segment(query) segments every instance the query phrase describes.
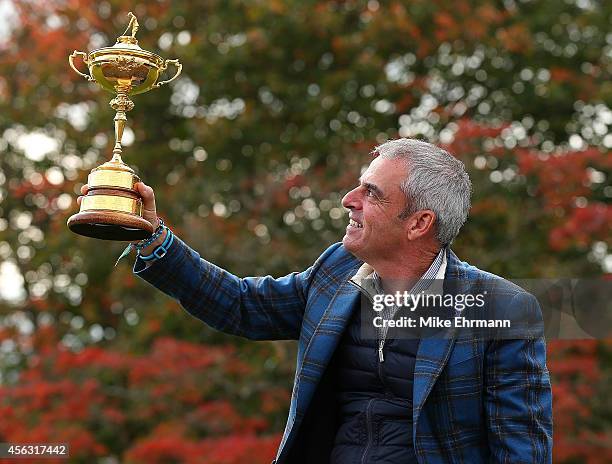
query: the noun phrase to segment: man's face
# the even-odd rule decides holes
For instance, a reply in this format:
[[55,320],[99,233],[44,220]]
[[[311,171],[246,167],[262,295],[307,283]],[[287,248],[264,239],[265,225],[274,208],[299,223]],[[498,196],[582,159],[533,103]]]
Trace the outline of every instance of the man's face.
[[406,178],[408,169],[405,161],[397,159],[385,159],[378,157],[372,161],[369,167],[360,178],[360,185],[347,193],[342,200],[342,205],[350,211],[350,220],[343,239],[343,243],[347,250],[362,260],[370,263],[393,256],[405,237],[405,223],[397,217],[406,207],[406,198],[400,187],[401,182]]

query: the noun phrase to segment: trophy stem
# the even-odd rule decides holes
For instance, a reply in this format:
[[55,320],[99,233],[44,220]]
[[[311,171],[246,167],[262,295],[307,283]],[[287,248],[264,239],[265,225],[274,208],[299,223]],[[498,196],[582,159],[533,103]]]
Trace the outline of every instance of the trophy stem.
[[128,92],[131,86],[131,79],[118,79],[117,87],[116,85],[117,96],[110,101],[110,106],[117,111],[114,119],[115,125],[115,144],[113,150],[112,162],[124,163],[121,158],[122,150],[121,142],[127,118],[126,116],[126,112],[131,110],[135,106],[128,96]]
[[124,111],[117,111],[114,119],[115,123],[115,144],[113,150],[113,154],[112,161],[117,162],[123,162],[121,158],[122,151],[122,147],[121,142],[125,125],[127,119],[126,115]]

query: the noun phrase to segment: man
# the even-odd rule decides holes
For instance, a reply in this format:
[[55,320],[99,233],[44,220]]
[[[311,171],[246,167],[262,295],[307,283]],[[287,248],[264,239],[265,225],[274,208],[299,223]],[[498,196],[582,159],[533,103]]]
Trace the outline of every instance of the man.
[[[375,149],[375,158],[361,177],[358,186],[346,194],[341,204],[351,212],[343,242],[330,246],[308,270],[276,279],[269,277],[239,278],[205,260],[177,238],[153,260],[136,259],[135,273],[180,302],[187,311],[218,330],[256,340],[298,339],[297,365],[288,420],[276,459],[276,463],[482,463],[486,462],[525,463],[551,462],[552,416],[550,383],[545,363],[545,345],[542,338],[499,340],[460,339],[455,337],[389,338],[383,330],[375,339],[363,336],[359,309],[363,294],[371,296],[363,280],[369,278],[376,288],[389,294],[411,288],[418,277],[444,279],[445,292],[472,293],[481,282],[492,281],[503,290],[504,300],[496,303],[504,312],[527,309],[539,313],[534,298],[515,285],[460,261],[448,247],[468,216],[471,185],[462,163],[440,148],[419,140],[403,139],[386,142]],[[139,183],[145,209],[145,218],[157,225],[153,189]],[[155,242],[140,252],[147,257],[167,238],[167,230]]]

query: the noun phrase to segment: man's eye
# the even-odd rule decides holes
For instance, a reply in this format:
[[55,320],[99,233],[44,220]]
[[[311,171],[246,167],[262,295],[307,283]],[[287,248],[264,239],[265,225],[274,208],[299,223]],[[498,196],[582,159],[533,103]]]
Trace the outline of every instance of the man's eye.
[[370,188],[366,188],[366,196],[375,197],[375,195],[374,191]]

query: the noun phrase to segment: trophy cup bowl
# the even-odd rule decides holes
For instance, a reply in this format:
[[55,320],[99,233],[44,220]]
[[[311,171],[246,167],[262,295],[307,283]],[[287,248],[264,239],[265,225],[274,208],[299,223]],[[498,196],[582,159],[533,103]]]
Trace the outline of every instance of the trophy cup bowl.
[[[118,38],[115,45],[98,49],[88,54],[75,50],[69,57],[69,64],[76,73],[90,81],[95,81],[103,88],[116,95],[109,104],[116,112],[115,119],[115,142],[112,159],[92,170],[88,177],[89,190],[82,200],[79,212],[69,217],[67,224],[70,230],[81,235],[107,240],[128,241],[139,240],[149,237],[153,232],[153,225],[142,217],[142,200],[134,185],[141,180],[135,173],[121,158],[122,150],[121,142],[126,120],[126,113],[135,107],[129,96],[143,93],[171,82],[180,75],[183,66],[176,60],[170,58],[165,60],[156,54],[140,48],[135,37],[138,27],[138,22],[133,14],[129,12],[130,22],[124,34]],[[164,81],[158,81],[162,72],[166,70],[170,64],[176,67],[176,71],[173,77]],[[80,56],[88,69],[89,74],[83,73],[75,66],[74,59]],[[132,35],[126,35],[131,27]]]

